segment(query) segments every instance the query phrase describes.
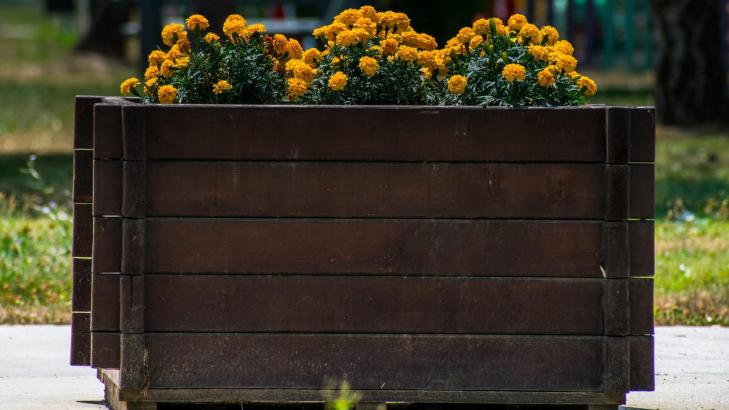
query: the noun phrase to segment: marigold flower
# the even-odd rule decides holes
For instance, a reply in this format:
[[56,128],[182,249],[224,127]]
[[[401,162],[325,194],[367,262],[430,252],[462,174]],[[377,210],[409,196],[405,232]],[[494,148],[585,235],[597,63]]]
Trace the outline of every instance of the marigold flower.
[[125,95],[129,95],[130,94],[132,89],[137,86],[140,82],[139,78],[134,77],[130,77],[122,82],[120,85],[120,90],[121,94]]
[[271,44],[274,52],[278,55],[282,55],[287,52],[288,44],[288,39],[284,35],[280,34],[275,34],[271,40]]
[[392,38],[387,38],[389,39],[382,40],[380,44],[385,55],[394,55],[398,51],[399,43],[396,39]]
[[175,60],[175,67],[178,68],[185,68],[189,66],[190,61],[190,57],[186,56],[184,57],[182,57]]
[[345,30],[336,35],[336,44],[338,45],[347,47],[357,43],[360,40],[358,35],[353,31],[349,30]]
[[368,33],[369,38],[375,37],[377,30],[377,25],[370,18],[362,17],[357,20],[354,24],[353,28],[358,28],[364,30]]
[[527,19],[524,15],[520,14],[513,14],[508,20],[508,26],[510,30],[518,32],[528,23]]
[[362,14],[362,16],[369,19],[376,24],[378,21],[378,14],[376,10],[373,6],[369,5],[366,5],[359,8]]
[[308,89],[309,85],[306,81],[298,78],[291,78],[287,80],[288,93],[290,100],[294,101],[306,93]]
[[149,80],[150,78],[157,77],[159,74],[159,68],[155,65],[150,65],[145,71],[144,78],[145,76],[145,80]]
[[473,29],[475,33],[482,36],[487,35],[490,31],[489,25],[489,21],[483,18],[480,18],[473,23]]
[[534,45],[529,45],[528,50],[529,54],[535,59],[539,61],[549,61],[549,51],[546,47],[542,46]]
[[370,39],[372,37],[367,30],[366,30],[362,28],[353,28],[352,31],[353,32],[357,35],[358,41],[359,42],[363,43]]
[[465,91],[468,82],[466,77],[461,75],[453,75],[448,81],[448,92],[455,94],[463,94]]
[[315,28],[312,33],[312,36],[316,39],[326,39],[327,37],[327,33],[328,27],[326,26],[320,26],[322,27]]
[[555,27],[547,25],[549,26],[545,26],[540,30],[542,38],[545,40],[547,45],[554,45],[559,39],[559,33]]
[[410,62],[415,62],[418,58],[418,51],[416,48],[407,46],[400,46],[395,56],[396,59],[405,61]]
[[464,45],[468,45],[471,38],[475,36],[476,34],[474,30],[472,28],[468,27],[464,27],[459,30],[459,31],[456,37],[460,42],[460,43]]
[[525,67],[519,64],[507,64],[502,71],[503,77],[509,82],[520,81],[518,82],[524,81],[526,73]]
[[331,76],[328,82],[329,88],[334,91],[341,91],[347,85],[348,81],[348,76],[342,72],[338,71]]
[[227,81],[225,80],[221,80],[214,84],[213,87],[213,93],[219,95],[227,91],[232,89],[232,85]]
[[311,66],[307,64],[302,60],[290,60],[293,61],[298,61],[299,63],[294,66],[292,70],[295,78],[301,79],[307,82],[307,83],[312,81],[314,75],[314,71]]
[[383,54],[383,50],[381,46],[377,45],[375,45],[368,48],[368,52],[372,53],[378,56],[380,56]]
[[539,44],[541,41],[541,35],[540,31],[536,25],[532,24],[525,24],[519,32],[519,38],[523,44]]
[[351,8],[343,11],[335,17],[335,21],[351,26],[354,25],[357,20],[363,17],[362,11],[357,9],[351,9]]
[[177,89],[171,85],[164,85],[158,88],[158,99],[161,104],[173,104],[177,97]]
[[313,64],[321,59],[321,53],[318,49],[314,48],[311,48],[306,50],[303,54],[303,59],[306,64]]
[[167,60],[174,60],[178,58],[182,57],[186,55],[186,53],[182,52],[177,44],[174,44],[170,49],[165,56]]
[[232,41],[237,41],[237,39],[244,39],[248,37],[248,33],[246,29],[247,22],[242,16],[235,14],[228,16],[223,25],[223,33]]
[[438,45],[436,39],[432,36],[428,34],[424,33],[420,33],[418,36],[418,43],[417,47],[423,50],[435,50]]
[[421,51],[418,55],[418,63],[422,66],[431,69],[437,67],[436,56],[437,58],[436,52],[432,51]]
[[574,48],[570,42],[566,40],[560,40],[555,43],[553,47],[554,49],[555,50],[567,55],[573,55],[574,53]]
[[495,34],[501,35],[505,35],[506,33],[506,28],[503,22],[500,18],[494,17],[493,17],[488,20],[489,21],[489,25],[493,24],[495,30]]
[[573,56],[559,52],[552,52],[549,58],[550,62],[563,72],[568,73],[575,71],[577,64],[577,60]]
[[472,51],[477,48],[483,43],[484,39],[481,35],[476,35],[471,38],[471,39],[468,44],[470,50]]
[[420,70],[421,73],[424,78],[428,80],[432,79],[433,74],[433,70],[430,68],[426,67],[422,67]]
[[585,96],[590,97],[594,96],[597,92],[597,86],[595,82],[590,78],[586,76],[582,76],[576,80],[576,84],[581,87]]
[[173,46],[181,35],[180,33],[185,33],[184,25],[177,23],[172,23],[174,24],[169,24],[164,27],[161,33],[161,36],[164,44],[170,47]]
[[371,57],[365,56],[359,59],[359,68],[366,76],[371,77],[375,75],[378,70],[379,66],[377,60]]
[[160,69],[160,74],[164,77],[169,77],[173,74],[172,69],[174,66],[174,64],[172,60],[166,60],[161,64]]
[[166,53],[160,50],[153,50],[148,56],[148,61],[150,65],[155,64],[153,65],[158,65],[163,62],[166,58]]
[[200,14],[193,14],[187,18],[186,22],[187,26],[190,30],[196,31],[200,31],[205,30],[209,28],[209,22],[207,18]]
[[151,77],[145,80],[145,93],[147,93],[149,89],[150,88],[156,84],[158,80],[158,77]]
[[210,32],[211,33],[207,33],[204,38],[204,41],[209,44],[216,42],[220,40],[220,38],[217,34]]
[[543,87],[547,87],[553,85],[556,80],[554,74],[555,70],[555,66],[549,66],[544,69],[538,73],[537,80],[538,78],[538,84]]
[[265,33],[267,30],[265,25],[260,23],[256,23],[258,24],[253,24],[247,27],[246,31],[250,34],[263,33]]

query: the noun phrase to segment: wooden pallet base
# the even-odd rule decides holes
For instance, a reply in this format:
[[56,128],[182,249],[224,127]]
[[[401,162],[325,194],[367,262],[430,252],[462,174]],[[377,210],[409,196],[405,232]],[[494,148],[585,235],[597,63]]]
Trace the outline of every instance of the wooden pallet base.
[[[625,404],[625,394],[621,392],[611,393],[571,392],[529,392],[507,391],[405,391],[383,390],[363,390],[359,410],[374,409],[383,410],[387,407],[399,407],[404,404],[426,403],[430,405],[416,406],[421,410],[435,410],[440,408],[429,403],[454,404],[544,405],[548,405],[553,409],[617,410],[620,404]],[[119,370],[98,369],[97,377],[105,386],[105,398],[109,407],[114,410],[158,410],[158,403],[165,403],[165,409],[169,408],[169,403],[259,403],[270,402],[312,403],[321,402],[322,392],[318,390],[274,389],[152,389],[141,392],[119,390]]]

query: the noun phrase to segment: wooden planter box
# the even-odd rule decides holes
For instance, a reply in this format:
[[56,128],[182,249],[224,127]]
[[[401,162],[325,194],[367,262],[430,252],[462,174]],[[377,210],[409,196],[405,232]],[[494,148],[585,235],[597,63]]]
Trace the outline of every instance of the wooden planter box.
[[572,404],[618,406],[630,390],[653,390],[653,249],[654,112],[652,108],[587,107],[556,109],[487,109],[472,107],[160,106],[96,97],[78,97],[76,104],[74,204],[74,298],[72,364],[96,367],[115,406],[154,408],[158,402],[196,402],[317,401],[325,379],[348,380],[367,402]]

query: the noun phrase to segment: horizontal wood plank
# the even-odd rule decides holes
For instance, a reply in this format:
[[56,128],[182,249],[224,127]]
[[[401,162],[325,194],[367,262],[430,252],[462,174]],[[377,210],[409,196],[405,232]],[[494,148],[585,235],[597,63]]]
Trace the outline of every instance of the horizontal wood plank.
[[84,259],[74,258],[72,264],[72,312],[87,312],[91,311],[91,288],[92,284],[91,269],[91,259]]
[[629,234],[630,258],[630,268],[631,276],[640,277],[650,277],[654,276],[655,268],[654,221],[633,221],[628,224]]
[[90,313],[86,312],[74,312],[71,316],[71,335],[70,364],[73,366],[88,366],[91,362],[91,345],[90,322]]
[[93,274],[92,302],[92,309],[91,325],[92,331],[120,331],[119,321],[120,321],[120,274]]
[[81,204],[77,203],[73,205],[73,223],[72,256],[77,257],[92,257],[93,235],[92,204]]
[[630,214],[631,218],[640,219],[651,219],[655,218],[655,200],[654,196],[655,184],[655,166],[652,164],[631,164],[630,169],[630,189],[629,193],[630,203]]
[[93,246],[92,269],[92,273],[119,273],[121,269],[122,237],[122,218],[101,218],[95,217],[93,220]]
[[347,333],[455,333],[496,334],[570,334],[599,335],[603,334],[602,315],[603,280],[563,280],[541,279],[328,276],[145,275],[145,331],[204,332],[324,332]]
[[347,380],[358,389],[405,390],[414,389],[453,390],[597,391],[602,391],[603,361],[603,337],[510,336],[369,335],[297,334],[220,334],[146,333],[150,388],[320,388],[325,379]]
[[630,327],[632,335],[652,335],[654,332],[654,316],[653,312],[654,292],[654,284],[653,279],[645,278],[634,278],[628,281],[630,287],[629,291],[630,315]]
[[417,161],[543,161],[605,162],[605,107],[583,107],[556,109],[484,109],[480,107],[403,107],[287,106],[147,106],[148,159],[342,160]]
[[654,348],[654,336],[633,336],[629,338],[630,340],[630,391],[653,391],[655,387]]
[[120,365],[121,355],[121,333],[115,332],[91,332],[91,367],[95,368],[114,369],[118,369]]
[[123,190],[123,183],[122,179],[123,171],[123,162],[116,160],[106,161],[98,160],[94,160],[94,175],[93,179],[94,191],[93,212],[94,216],[120,216]]

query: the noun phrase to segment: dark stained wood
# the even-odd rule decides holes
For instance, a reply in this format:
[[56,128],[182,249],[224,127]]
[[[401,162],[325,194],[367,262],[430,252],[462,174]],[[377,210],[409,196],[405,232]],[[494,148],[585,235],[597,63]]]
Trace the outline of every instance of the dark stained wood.
[[101,101],[101,97],[93,96],[77,96],[75,100],[74,142],[74,149],[93,149],[93,108],[95,103]]
[[631,107],[631,128],[630,132],[631,138],[631,162],[639,162],[650,163],[655,162],[655,109],[652,107]]
[[90,313],[86,312],[73,312],[71,318],[71,339],[70,364],[74,366],[88,366],[91,362],[91,346],[90,323]]
[[[150,385],[149,360],[149,352],[146,345],[147,335],[140,333],[121,333],[121,339],[122,359],[120,365],[120,389],[138,390],[147,389]],[[162,366],[167,367],[171,363]]]
[[603,281],[542,279],[330,276],[243,276],[221,275],[145,275],[145,326],[147,331],[292,332],[403,333],[575,334],[603,334],[602,315]]
[[121,159],[123,155],[122,128],[122,119],[121,114],[122,110],[122,106],[118,104],[99,103],[94,106],[94,159]]
[[145,231],[146,224],[144,219],[139,219],[123,218],[122,249],[121,270],[126,275],[144,275],[145,244],[146,240]]
[[604,334],[610,336],[626,336],[630,334],[630,318],[629,287],[628,280],[624,279],[610,279],[602,282],[604,282],[605,290],[604,294],[605,299],[604,310],[605,330]]
[[607,163],[627,163],[630,159],[630,119],[631,113],[629,108],[625,107],[606,107],[607,118],[606,127],[607,149]]
[[267,160],[369,160],[392,161],[486,161],[605,162],[605,107],[589,107],[554,109],[485,109],[478,107],[364,107],[320,106],[216,106],[176,105],[172,106],[147,106],[148,158],[153,159],[244,159]]
[[624,278],[630,276],[630,260],[631,256],[629,253],[629,229],[628,224],[621,222],[608,222],[603,225],[603,242],[601,264],[601,268],[602,272],[606,278]]
[[173,216],[366,217],[548,218],[585,219],[602,219],[604,215],[604,166],[596,164],[512,164],[384,163],[218,162],[193,162],[162,161],[149,163],[148,215]]
[[92,331],[108,331],[116,332],[120,331],[119,323],[120,311],[120,274],[94,274],[93,278],[92,299],[92,317],[91,319]]
[[120,216],[123,190],[122,177],[122,161],[108,160],[94,160],[94,194],[93,210],[94,216]]
[[630,189],[629,193],[630,197],[631,214],[631,218],[646,219],[653,219],[655,216],[655,206],[654,191],[655,187],[654,164],[632,164],[630,167]]
[[604,350],[605,354],[604,361],[604,379],[603,390],[607,392],[612,391],[625,391],[629,390],[630,380],[630,355],[629,338],[625,337],[604,337]]
[[93,332],[91,340],[92,353],[91,356],[91,367],[95,368],[114,369],[119,368],[121,350],[120,347],[120,333],[116,332]]
[[146,208],[147,175],[147,161],[124,161],[123,166],[123,185],[122,208],[122,216],[132,218],[142,218],[145,216]]
[[359,220],[293,219],[285,220],[148,218],[146,226],[146,255],[145,272],[150,273],[350,273],[446,275],[601,277],[602,224],[597,222],[467,221],[439,220]]
[[121,330],[125,333],[143,333],[145,330],[145,312],[149,309],[145,303],[145,276],[135,276],[123,275],[120,282],[121,290],[121,309],[120,314],[116,318],[120,323]]
[[605,167],[606,175],[606,184],[604,187],[604,196],[605,206],[604,219],[611,221],[621,221],[627,219],[630,214],[630,199],[628,195],[629,178],[629,166],[624,164],[610,164]]
[[74,202],[79,203],[92,203],[92,183],[93,167],[92,163],[93,159],[93,151],[89,150],[77,150],[79,149],[73,151],[73,193],[72,197]]
[[629,230],[630,258],[630,271],[632,276],[639,277],[652,277],[655,271],[654,228],[654,222],[650,221],[643,221],[641,222],[632,222],[628,224]]
[[650,335],[654,333],[653,296],[654,288],[653,279],[643,278],[638,279],[634,278],[629,281],[630,291],[630,329],[632,335]]
[[92,269],[92,273],[117,273],[121,271],[122,236],[122,218],[107,218],[95,217],[93,220],[93,246]]
[[72,264],[73,275],[72,278],[72,312],[87,312],[91,311],[91,287],[92,283],[91,272],[91,259],[84,259],[74,258]]
[[570,391],[602,391],[603,337],[428,335],[267,334],[219,334],[146,333],[150,388],[321,388],[323,378],[345,379],[358,389],[491,390]]
[[92,253],[93,235],[92,204],[77,204],[79,203],[73,205],[73,231],[72,256],[77,257],[91,257]]
[[653,391],[655,388],[654,349],[654,340],[653,336],[633,336],[629,338],[630,340],[630,391]]

